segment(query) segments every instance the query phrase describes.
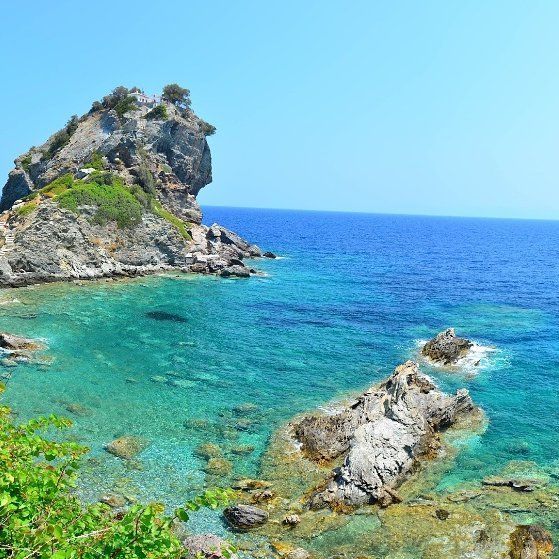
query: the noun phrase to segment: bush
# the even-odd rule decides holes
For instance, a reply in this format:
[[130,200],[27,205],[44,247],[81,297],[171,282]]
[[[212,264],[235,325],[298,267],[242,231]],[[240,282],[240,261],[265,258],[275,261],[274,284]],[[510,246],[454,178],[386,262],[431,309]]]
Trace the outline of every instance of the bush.
[[38,199],[32,198],[23,205],[17,208],[15,212],[17,216],[22,217],[26,216],[30,214],[38,208]]
[[[184,551],[172,528],[176,521],[189,521],[189,512],[205,507],[216,508],[227,504],[228,494],[222,490],[208,491],[175,511],[173,516],[166,516],[161,504],[134,505],[123,513],[114,514],[107,505],[97,504],[84,506],[76,497],[74,489],[81,458],[88,450],[72,442],[55,442],[44,437],[43,432],[64,429],[72,424],[69,420],[53,416],[34,420],[21,424],[15,424],[12,419],[10,409],[2,406],[0,410],[0,558],[65,559],[98,559],[104,557],[123,559],[178,559],[184,556]],[[226,557],[235,551],[232,547],[224,552]]]
[[201,119],[200,118],[199,124],[202,132],[205,136],[210,136],[216,133],[216,127],[209,123]]
[[21,159],[21,166],[27,173],[28,171],[32,161],[32,159],[30,155],[28,155]]
[[55,153],[68,144],[72,135],[74,134],[77,129],[79,121],[78,116],[73,115],[63,129],[54,134],[46,150],[43,154],[43,159],[49,159],[53,157]]
[[127,112],[133,111],[138,109],[135,97],[130,95],[128,95],[122,99],[116,104],[114,108],[119,118],[122,119]]
[[191,104],[190,95],[190,91],[187,89],[182,87],[175,83],[167,85],[163,88],[163,99],[183,109],[188,108]]
[[41,189],[40,192],[48,197],[53,198],[60,195],[73,186],[74,182],[73,176],[69,173],[68,173],[59,177]]
[[91,156],[89,161],[84,164],[84,168],[92,168],[100,171],[104,170],[105,166],[102,154],[97,151],[94,151]]
[[142,206],[130,191],[122,183],[119,178],[112,178],[109,185],[105,177],[111,173],[95,173],[85,182],[75,182],[73,186],[57,197],[59,205],[75,213],[79,213],[79,206],[96,206],[97,210],[93,222],[103,225],[110,221],[115,221],[120,228],[133,227],[140,223],[142,215]]
[[167,120],[168,116],[167,109],[165,105],[158,105],[149,111],[145,116],[146,119],[153,120]]

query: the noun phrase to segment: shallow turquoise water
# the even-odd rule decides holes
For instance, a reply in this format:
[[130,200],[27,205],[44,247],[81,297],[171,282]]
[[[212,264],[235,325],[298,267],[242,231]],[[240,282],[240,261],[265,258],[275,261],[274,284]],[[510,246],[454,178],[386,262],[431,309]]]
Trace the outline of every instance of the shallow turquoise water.
[[[511,460],[532,460],[545,467],[556,466],[559,425],[559,223],[266,211],[208,208],[205,222],[218,221],[286,258],[254,262],[268,275],[247,280],[224,280],[211,277],[154,277],[124,282],[45,286],[0,293],[0,329],[47,340],[51,365],[28,364],[2,370],[11,375],[5,400],[23,417],[54,412],[69,415],[66,405],[84,405],[84,415],[73,416],[72,436],[91,447],[93,456],[84,471],[82,492],[91,499],[117,485],[132,495],[175,504],[204,487],[204,463],[193,451],[201,442],[220,442],[233,462],[235,475],[258,476],[259,458],[275,428],[297,413],[373,383],[390,373],[399,362],[417,356],[417,343],[449,325],[485,346],[493,346],[478,366],[454,373],[425,368],[448,390],[466,386],[490,419],[487,431],[467,445],[441,483],[442,488],[495,473]],[[151,441],[138,470],[105,452],[102,445],[123,434],[139,435]],[[260,407],[243,425],[233,407],[249,402]],[[177,314],[185,321],[160,320],[147,316],[152,310]],[[240,445],[253,445],[256,451],[246,457],[229,453]],[[185,420],[207,419],[202,428],[185,427]]]

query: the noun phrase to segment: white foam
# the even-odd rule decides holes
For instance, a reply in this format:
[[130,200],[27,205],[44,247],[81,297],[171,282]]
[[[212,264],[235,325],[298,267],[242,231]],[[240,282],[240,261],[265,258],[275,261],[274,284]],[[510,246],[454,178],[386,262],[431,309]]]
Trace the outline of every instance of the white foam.
[[421,348],[426,344],[428,340],[417,340],[416,343],[418,351],[422,361],[434,368],[466,373],[471,376],[475,376],[482,370],[492,365],[493,363],[492,355],[498,351],[496,347],[492,346],[484,345],[474,342],[472,346],[464,357],[459,358],[453,365],[447,365],[434,362],[422,355],[421,354]]

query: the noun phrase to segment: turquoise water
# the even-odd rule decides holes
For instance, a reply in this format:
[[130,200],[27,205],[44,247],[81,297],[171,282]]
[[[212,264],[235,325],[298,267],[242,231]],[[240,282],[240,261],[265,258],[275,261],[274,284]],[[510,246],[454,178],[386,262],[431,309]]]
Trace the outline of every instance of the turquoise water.
[[[23,417],[54,412],[71,416],[75,422],[70,435],[93,449],[84,471],[82,493],[92,499],[116,487],[138,498],[160,499],[172,505],[201,490],[206,481],[205,462],[195,454],[195,448],[206,441],[219,443],[233,465],[233,475],[258,476],[259,459],[273,430],[293,415],[380,380],[405,359],[417,357],[418,342],[451,325],[483,346],[491,346],[479,365],[451,373],[425,368],[445,389],[467,387],[489,418],[488,431],[467,445],[441,483],[443,487],[493,474],[512,460],[529,460],[547,468],[556,468],[559,425],[559,222],[464,219],[207,208],[205,222],[218,221],[283,257],[253,263],[267,274],[247,280],[227,280],[210,277],[166,276],[120,282],[44,286],[0,293],[0,329],[47,340],[50,364],[25,364],[1,370],[10,376],[5,400]],[[126,463],[106,453],[102,446],[121,434],[142,436],[151,443],[136,462]],[[232,451],[242,445],[255,447],[251,454],[236,454]],[[234,407],[253,403],[259,407],[247,414]],[[78,415],[67,412],[70,404],[80,404]]]

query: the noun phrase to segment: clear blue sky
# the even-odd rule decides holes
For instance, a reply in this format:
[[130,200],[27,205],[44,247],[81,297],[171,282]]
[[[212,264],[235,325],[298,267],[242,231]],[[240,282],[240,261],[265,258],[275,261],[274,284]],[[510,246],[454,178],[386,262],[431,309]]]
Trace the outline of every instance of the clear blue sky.
[[175,81],[191,89],[195,112],[219,128],[210,141],[214,163],[214,182],[199,195],[202,204],[425,214],[559,218],[559,1],[544,1],[337,1],[142,1],[35,1],[2,3],[0,102],[2,129],[0,137],[0,173],[6,176],[16,156],[63,125],[71,114],[88,111],[91,103],[121,83],[157,93],[164,84]]

